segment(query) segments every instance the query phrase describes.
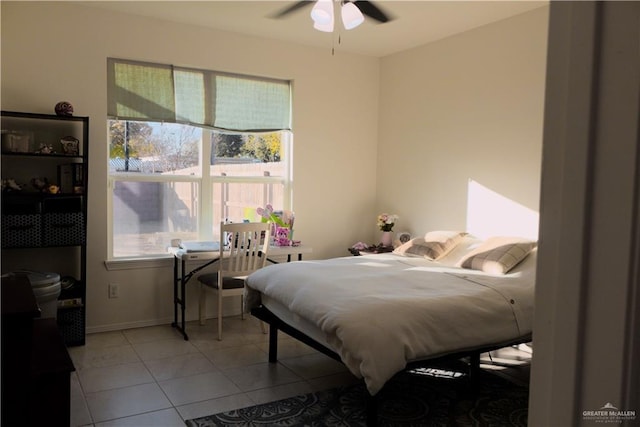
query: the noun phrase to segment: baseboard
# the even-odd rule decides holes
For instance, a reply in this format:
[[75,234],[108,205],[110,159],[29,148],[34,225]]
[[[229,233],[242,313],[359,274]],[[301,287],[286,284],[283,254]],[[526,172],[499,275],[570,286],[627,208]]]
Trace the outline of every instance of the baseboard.
[[[169,318],[153,319],[119,323],[104,325],[89,327],[86,328],[86,334],[96,333],[116,331],[129,329],[165,325],[170,325],[174,321],[173,317],[167,317]],[[229,312],[224,312],[223,317],[241,316],[240,310],[229,310]],[[192,319],[187,318],[185,322],[197,321],[197,312],[195,317]],[[206,319],[217,319],[217,316],[207,316]]]
[[103,325],[95,327],[86,327],[86,334],[94,333],[107,332],[146,327],[164,325],[169,325],[173,322],[173,318],[167,318],[165,319],[157,319],[141,321],[119,323],[115,324]]

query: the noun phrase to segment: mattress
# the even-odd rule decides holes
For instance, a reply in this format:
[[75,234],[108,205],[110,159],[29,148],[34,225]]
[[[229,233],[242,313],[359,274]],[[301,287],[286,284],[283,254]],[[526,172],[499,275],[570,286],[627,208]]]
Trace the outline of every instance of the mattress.
[[318,343],[336,352],[326,341],[323,332],[314,324],[289,310],[281,303],[274,299],[273,299],[266,295],[262,295],[261,298],[262,305],[277,317],[285,323],[311,338]]

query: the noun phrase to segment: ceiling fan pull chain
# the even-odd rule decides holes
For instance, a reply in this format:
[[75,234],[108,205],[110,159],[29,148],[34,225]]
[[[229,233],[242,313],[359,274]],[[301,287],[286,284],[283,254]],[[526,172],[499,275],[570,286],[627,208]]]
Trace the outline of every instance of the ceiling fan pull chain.
[[332,48],[331,52],[332,56],[335,56],[335,45],[336,33],[334,30],[332,33]]

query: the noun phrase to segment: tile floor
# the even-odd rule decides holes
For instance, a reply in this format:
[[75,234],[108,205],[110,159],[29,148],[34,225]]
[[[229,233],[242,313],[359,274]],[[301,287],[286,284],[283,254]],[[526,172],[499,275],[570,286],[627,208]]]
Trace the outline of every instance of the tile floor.
[[[239,317],[225,318],[223,341],[216,340],[216,319],[209,320],[204,327],[190,321],[186,327],[191,340],[185,341],[179,333],[169,325],[93,334],[87,336],[85,346],[68,348],[76,369],[71,378],[71,426],[112,427],[116,426],[155,427],[184,426],[184,420],[306,393],[357,381],[343,365],[292,339],[281,333],[279,340],[279,364],[267,363],[268,335],[263,334],[258,321],[250,316],[243,320]],[[515,382],[528,383],[530,354],[526,351],[510,348],[493,355],[493,361],[483,356],[483,367],[498,369]]]

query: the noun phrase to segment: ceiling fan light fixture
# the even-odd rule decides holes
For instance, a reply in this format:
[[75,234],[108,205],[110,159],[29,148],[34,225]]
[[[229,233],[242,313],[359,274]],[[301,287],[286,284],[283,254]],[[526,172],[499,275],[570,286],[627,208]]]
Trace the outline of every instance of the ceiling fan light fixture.
[[314,28],[319,31],[325,32],[329,32],[329,33],[333,32],[334,28],[334,22],[332,18],[329,23],[325,24],[321,24],[316,22],[314,24]]
[[310,14],[313,20],[316,25],[325,26],[331,24],[332,28],[333,26],[334,15],[333,8],[333,0],[317,0]]
[[341,11],[342,21],[344,26],[346,30],[350,30],[360,25],[364,22],[364,16],[357,6],[351,2],[347,2],[343,4]]
[[[310,16],[314,23],[313,27],[317,30],[325,32],[333,32],[335,19],[342,19],[343,27],[347,30],[354,29],[363,23],[365,19],[369,18],[380,23],[385,23],[394,19],[374,4],[374,0],[369,1],[343,0],[300,0],[296,1],[290,0],[290,4],[283,9],[273,17],[280,18],[312,5]],[[340,8],[340,18],[335,17],[337,11],[335,3],[338,3]]]

